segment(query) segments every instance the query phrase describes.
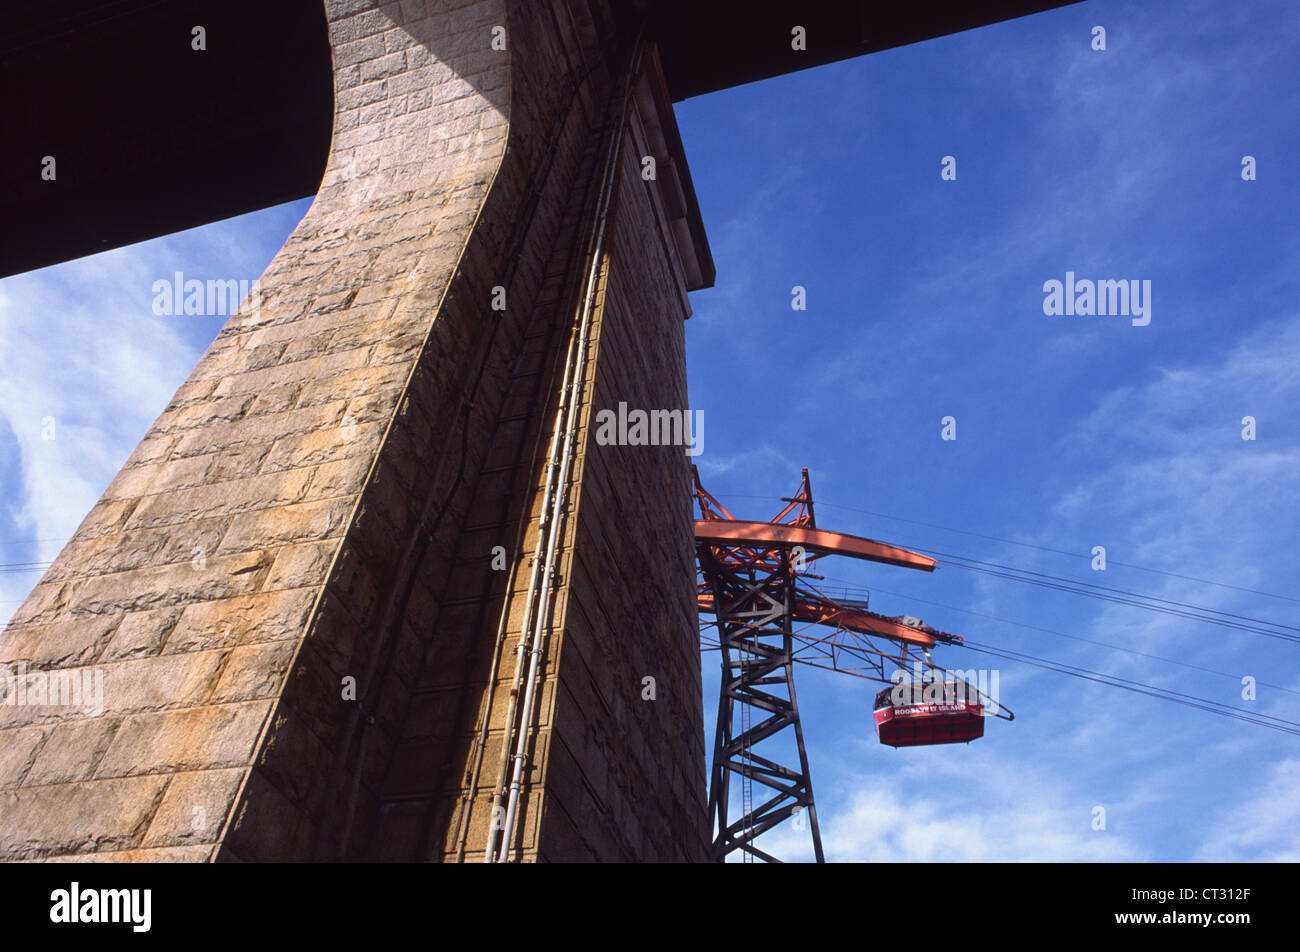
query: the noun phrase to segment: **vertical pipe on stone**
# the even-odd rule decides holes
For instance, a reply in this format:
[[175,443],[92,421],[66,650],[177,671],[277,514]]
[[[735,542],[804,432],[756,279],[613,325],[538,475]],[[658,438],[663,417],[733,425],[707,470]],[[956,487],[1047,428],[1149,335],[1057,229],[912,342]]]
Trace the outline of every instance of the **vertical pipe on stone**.
[[[495,818],[503,794],[508,766],[508,750],[518,705],[518,693],[523,674],[527,638],[535,606],[535,596],[548,528],[554,469],[556,465],[573,366],[575,341],[570,339],[561,388],[561,398],[547,456],[547,466],[538,537],[534,551],[525,601],[525,614],[521,628],[520,642],[516,651],[517,659],[506,720],[507,731],[489,815]],[[508,621],[510,602],[508,593],[499,622],[497,643],[489,676],[494,680],[500,647]],[[463,859],[466,833],[465,816],[462,810],[461,830],[458,836],[457,863]],[[491,862],[497,827],[495,821],[490,821],[489,841],[485,853],[485,862]],[[490,714],[491,696],[489,687],[489,707],[485,713],[479,743],[480,756],[485,741]],[[476,781],[478,768],[476,763],[470,782],[472,787]],[[526,526],[520,525],[520,543]]]
[[[548,452],[538,536],[534,551],[519,643],[516,653],[517,661],[509,696],[510,700],[505,721],[506,729],[490,811],[491,818],[484,862],[493,862],[499,827],[495,819],[505,791],[510,762],[510,750],[518,708],[519,692],[523,677],[527,646],[536,604],[535,598],[540,570],[544,562],[544,550],[550,536],[552,500],[555,474],[560,463],[560,440],[565,427],[578,339],[576,335],[571,335],[569,343],[552,438]],[[508,603],[503,607],[502,624],[504,624],[509,607]],[[595,235],[597,229],[594,223],[590,235]],[[591,256],[592,247],[590,243],[586,255]]]
[[[547,466],[538,537],[534,551],[525,603],[525,615],[522,626],[506,721],[506,735],[490,808],[491,814],[495,819],[504,791],[509,763],[509,750],[517,714],[519,686],[522,680],[527,639],[535,606],[534,597],[546,539],[554,474],[573,367],[576,340],[571,337],[566,356],[555,425],[547,456]],[[480,729],[474,763],[469,780],[470,800],[476,787],[483,751],[488,735],[493,689],[491,680],[488,690],[488,704]],[[580,88],[593,71],[595,63],[587,63],[584,55],[584,68],[572,80],[572,94],[552,142],[547,161],[548,167],[569,112],[577,102]],[[510,597],[508,592],[500,616],[489,676],[494,679],[509,617]],[[468,831],[467,817],[468,803],[464,800],[458,827],[456,862],[463,862]],[[497,824],[491,821],[484,861],[491,862],[495,845]],[[527,513],[519,525],[516,548],[521,544],[526,531]],[[515,566],[511,566],[510,578],[514,577]],[[590,240],[585,254],[590,254]],[[532,459],[536,460],[536,447]]]
[[[570,339],[556,420],[547,459],[547,466],[538,536],[535,546],[525,602],[525,611],[518,647],[516,651],[517,660],[505,723],[507,732],[503,742],[503,752],[491,804],[489,838],[483,861],[492,862],[498,826],[495,821],[504,791],[509,763],[508,753],[518,707],[519,689],[523,676],[527,645],[534,609],[538,578],[543,561],[543,548],[548,537],[553,479],[566,412],[575,352],[576,339]],[[505,624],[510,606],[508,602],[503,608],[501,624]],[[495,677],[495,668],[490,675]]]
[[[548,452],[543,498],[540,510],[538,537],[535,545],[525,601],[525,611],[516,655],[517,661],[510,692],[506,720],[506,731],[490,811],[491,818],[488,841],[483,862],[492,862],[499,827],[495,820],[505,789],[509,764],[509,754],[518,708],[519,691],[523,677],[528,638],[536,606],[535,596],[550,526],[555,473],[559,463],[560,442],[566,420],[577,342],[576,336],[570,336],[554,427]],[[509,604],[508,598],[502,611],[499,629],[508,622]],[[463,839],[457,857],[463,854]],[[489,676],[495,677],[495,664]],[[484,728],[488,724],[485,715]]]
[[604,171],[603,190],[597,209],[597,219],[579,329],[575,338],[577,349],[565,412],[564,443],[550,516],[546,521],[547,549],[537,606],[520,726],[517,736],[507,809],[498,861],[508,862],[529,742],[533,729],[537,675],[551,613],[548,605],[559,539],[562,534],[559,528],[566,494],[566,486],[580,407],[591,318],[599,278],[604,242],[633,84],[641,58],[642,48],[639,34],[634,45],[623,94],[619,119],[614,129]]
[[[456,837],[457,847],[454,861],[463,863],[468,833],[468,815],[477,783],[489,730],[495,679],[509,619],[511,599],[507,590],[498,623],[490,668],[487,702],[475,747],[474,762],[462,799]],[[530,201],[539,202],[548,179],[549,171],[571,112],[578,101],[581,88],[593,71],[594,64],[588,64],[584,54],[582,70],[571,68],[567,83],[570,94],[550,141],[537,186],[531,194]],[[517,686],[522,677],[525,642],[531,619],[526,617],[522,626],[517,665],[506,724],[508,732],[512,730],[517,706]],[[543,522],[548,511],[552,464],[557,452],[564,402],[557,410],[556,424],[548,454],[548,466],[542,510]],[[541,531],[535,548],[525,605],[531,611],[544,536]],[[572,340],[566,358],[561,391],[562,398],[567,394],[573,355]],[[521,516],[514,547],[516,554],[522,545],[528,523],[528,512]],[[504,788],[508,758],[503,757],[494,792]],[[530,456],[529,473],[537,460],[542,434],[540,427]],[[519,557],[517,553],[506,577],[513,579],[518,569]],[[553,6],[549,12],[557,36],[562,34]],[[499,792],[493,799],[493,816],[500,801]],[[494,843],[489,843],[484,860],[489,859]],[[521,250],[516,251],[514,261],[521,255]],[[554,379],[555,365],[550,379]]]
[[[457,833],[456,863],[463,863],[469,830],[468,815],[477,784],[490,726],[495,680],[508,625],[511,605],[509,587],[518,569],[519,558],[517,554],[507,577],[510,581],[500,615],[489,672],[487,699],[477,740],[473,767],[470,773],[466,795],[462,799],[462,806]],[[520,643],[516,651],[517,663],[506,723],[513,726],[517,703],[517,685],[522,677],[523,661],[529,621],[527,616],[521,629]],[[526,609],[531,609],[530,603],[535,589],[538,566],[541,560],[541,531],[535,548],[526,599]],[[498,792],[504,784],[506,764],[504,759],[495,785],[491,813],[494,817],[500,798]],[[548,455],[547,491],[550,484],[549,466],[555,455],[559,432],[559,413]],[[514,548],[517,553],[522,545],[528,522],[528,513],[524,512],[521,517]],[[540,426],[529,462],[530,474],[536,464],[542,432]],[[561,393],[567,392],[573,350],[570,346]],[[489,842],[484,861],[489,861],[494,843]],[[544,515],[548,504],[544,498],[542,509]],[[550,379],[554,379],[554,363]]]
[[[569,416],[568,412],[572,379],[579,336],[575,333],[570,338],[551,443],[548,452],[538,536],[535,546],[519,643],[516,653],[517,663],[509,696],[510,700],[505,722],[506,729],[491,806],[491,818],[484,862],[493,862],[498,832],[502,827],[496,820],[506,788],[512,742],[514,738],[520,687],[522,683],[529,636],[538,602],[536,598],[537,586],[552,525],[552,499],[558,488],[554,478],[560,464],[560,440]],[[622,122],[613,136],[602,172],[602,178],[585,257],[591,260],[596,253],[598,235],[602,218],[600,201],[610,174],[611,155],[616,141],[621,138]],[[502,625],[506,620],[508,604],[503,608]]]

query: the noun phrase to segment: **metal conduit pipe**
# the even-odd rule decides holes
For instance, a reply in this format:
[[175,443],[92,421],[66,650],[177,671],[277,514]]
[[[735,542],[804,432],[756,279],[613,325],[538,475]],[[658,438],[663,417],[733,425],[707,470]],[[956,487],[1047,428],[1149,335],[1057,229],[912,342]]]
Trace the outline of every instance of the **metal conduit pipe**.
[[[559,402],[547,457],[547,464],[538,536],[534,549],[519,643],[516,650],[516,666],[509,695],[505,737],[491,804],[491,820],[484,862],[492,862],[497,833],[501,828],[496,819],[504,795],[509,764],[509,754],[518,708],[520,686],[522,682],[529,635],[537,605],[537,586],[544,561],[543,556],[550,534],[552,515],[552,499],[556,492],[555,477],[559,463],[560,441],[568,415],[568,409],[578,338],[571,334],[567,351]],[[509,601],[503,607],[499,628],[508,622]],[[591,253],[591,242],[589,238],[588,257]]]
[[604,171],[603,192],[599,202],[580,325],[574,339],[577,345],[569,391],[565,406],[564,447],[560,460],[554,493],[550,493],[551,509],[546,519],[547,550],[544,570],[540,574],[541,587],[537,599],[532,643],[520,724],[515,749],[508,801],[498,862],[508,862],[529,742],[533,732],[535,697],[538,670],[545,643],[545,632],[551,620],[549,601],[557,548],[561,534],[560,526],[585,374],[587,343],[600,271],[605,238],[634,80],[639,68],[643,48],[639,32],[633,48],[625,83],[619,119],[614,128]]
[[[510,597],[508,591],[499,618],[489,674],[489,682],[486,705],[477,739],[473,766],[468,780],[468,794],[464,799],[457,834],[456,862],[463,862],[469,829],[468,820],[469,806],[476,788],[489,731],[494,691],[495,677],[506,635],[510,611]],[[506,723],[513,725],[517,704],[517,685],[522,676],[524,645],[528,624],[526,618],[516,653],[518,658]],[[526,604],[527,609],[535,588],[537,567],[541,558],[541,535],[534,553]],[[515,544],[516,553],[521,546],[529,519],[526,511],[521,517]],[[533,471],[542,434],[539,428],[530,462],[529,472]],[[505,758],[493,791],[499,790],[504,784]],[[510,567],[509,579],[513,579],[520,563],[517,553]],[[492,816],[499,805],[500,794],[494,793],[492,804]],[[553,436],[548,461],[554,457],[556,440]],[[566,364],[566,377],[561,389],[567,389],[567,372],[570,366]],[[484,862],[490,861],[491,842]],[[554,380],[554,364],[551,379]],[[558,416],[556,433],[558,437]]]
[[[428,517],[436,496],[437,479],[431,479],[429,492],[403,554],[396,576],[407,578],[401,594],[394,592],[387,602],[379,643],[368,664],[364,684],[373,685],[381,655],[387,651],[384,678],[389,674],[396,653],[390,649],[396,616],[403,616],[417,576],[435,532],[449,508],[463,477],[468,456],[469,417],[501,322],[495,320],[481,350],[478,369],[469,392],[461,395],[458,419],[463,417],[460,464],[452,485],[430,525]],[[512,233],[501,283],[508,288],[513,286],[513,277],[554,161],[564,124],[577,102],[580,88],[594,69],[588,64],[580,74],[570,74],[567,85],[570,96],[558,128],[549,138],[543,162],[530,181],[524,213],[517,219]],[[359,702],[354,706],[345,729],[341,751],[349,751],[357,723],[374,724],[380,690],[375,689],[374,699],[367,693],[368,708]],[[343,859],[350,835],[360,784],[354,780],[336,858]],[[336,763],[328,789],[338,786],[337,775],[347,760],[342,755]],[[468,246],[462,247],[453,274],[459,276]],[[448,281],[438,307],[447,300],[454,282]],[[472,230],[476,230],[486,204],[478,209]],[[499,165],[493,172],[488,188],[489,195],[500,170]],[[365,735],[363,731],[358,762],[365,750]],[[415,567],[407,573],[403,568],[413,561]]]
[[[489,671],[487,700],[476,741],[472,768],[468,775],[467,792],[463,797],[456,837],[457,845],[455,863],[463,862],[469,833],[468,816],[480,773],[484,751],[488,737],[495,686],[495,676],[506,637],[511,604],[511,596],[508,589],[500,613]],[[592,73],[595,64],[587,64],[584,54],[584,66],[580,73],[570,73],[570,96],[547,159],[548,166],[583,85]],[[519,659],[506,723],[508,733],[514,722],[517,704],[517,685],[522,676],[524,648],[523,641],[530,623],[525,620],[517,653]],[[529,513],[521,513],[513,548],[516,552],[509,569],[508,579],[514,579],[520,561],[519,551],[526,533]],[[536,573],[541,554],[541,534],[534,554],[526,603],[529,609],[536,582]],[[542,438],[540,426],[529,459],[529,474],[534,470]],[[567,393],[572,353],[572,341],[560,393]],[[558,443],[559,415],[547,459],[553,461]],[[505,784],[506,761],[505,757],[493,791],[499,791]],[[552,362],[550,381],[554,381],[559,359]],[[493,795],[492,815],[499,805],[499,795]],[[493,844],[489,843],[484,860],[489,862]],[[550,476],[548,464],[546,484],[549,493]],[[543,514],[548,506],[544,498]]]
[[[484,861],[492,863],[498,826],[496,819],[503,795],[509,763],[509,749],[518,708],[519,688],[522,682],[528,637],[534,611],[538,577],[543,561],[543,548],[547,540],[553,475],[558,462],[557,458],[570,383],[576,341],[571,338],[567,356],[559,406],[547,459],[547,467],[538,537],[535,546],[525,602],[525,612],[518,646],[516,650],[517,663],[509,696],[510,700],[506,718],[507,732],[505,738],[491,805],[492,818]],[[509,603],[503,609],[501,624],[507,623]]]
[[[538,603],[537,587],[552,526],[554,496],[558,489],[555,478],[560,464],[560,442],[567,418],[579,335],[575,333],[570,336],[553,433],[548,453],[538,537],[534,551],[519,643],[516,652],[517,661],[509,697],[505,736],[491,803],[491,823],[483,862],[494,862],[498,832],[503,828],[498,819],[501,801],[505,797],[511,747],[515,734],[520,692],[528,643]],[[602,179],[584,258],[591,259],[596,252],[603,196],[610,173],[613,144],[620,137],[613,134],[602,173]],[[509,608],[508,603],[503,609],[501,625],[505,625]]]
[[[501,826],[496,821],[505,790],[515,723],[529,637],[536,605],[537,582],[544,562],[543,555],[549,537],[554,479],[559,463],[560,441],[566,419],[577,346],[577,335],[571,335],[567,352],[559,403],[547,458],[547,464],[538,536],[534,550],[520,638],[516,653],[517,662],[509,696],[510,700],[506,720],[506,730],[491,806],[491,820],[484,862],[493,862],[497,836]],[[508,602],[503,608],[501,624],[505,625],[509,608]],[[589,237],[588,258],[592,253],[593,239]],[[590,234],[594,237],[596,230],[594,226]]]

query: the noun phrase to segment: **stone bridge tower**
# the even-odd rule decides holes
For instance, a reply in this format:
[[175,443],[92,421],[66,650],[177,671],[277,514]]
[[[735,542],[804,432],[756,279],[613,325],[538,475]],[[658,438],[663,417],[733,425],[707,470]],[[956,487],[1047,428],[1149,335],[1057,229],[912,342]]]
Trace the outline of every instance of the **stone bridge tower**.
[[[103,672],[104,712],[26,704],[0,705],[0,856],[129,860],[482,859],[491,834],[498,843],[509,790],[494,813],[507,735],[526,739],[510,858],[700,860],[706,847],[704,759],[687,456],[681,446],[599,446],[590,438],[593,407],[687,408],[683,320],[690,315],[686,291],[711,284],[713,272],[655,49],[615,22],[604,3],[327,1],[335,90],[329,165],[313,205],[262,276],[259,292],[233,316],[3,634],[0,663],[33,671]],[[547,594],[534,567],[552,439],[572,426],[571,449],[557,494],[554,570]],[[512,701],[531,582],[543,639],[532,710]],[[643,178],[643,157],[655,159],[655,178]]]

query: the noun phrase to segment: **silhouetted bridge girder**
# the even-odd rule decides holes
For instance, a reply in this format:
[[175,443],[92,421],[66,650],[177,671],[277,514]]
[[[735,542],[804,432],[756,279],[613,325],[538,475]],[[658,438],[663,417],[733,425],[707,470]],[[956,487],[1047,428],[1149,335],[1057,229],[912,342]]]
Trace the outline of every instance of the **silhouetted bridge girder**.
[[[0,83],[7,143],[0,156],[0,278],[316,194],[323,173],[331,135],[334,91],[323,0],[60,0],[9,6],[0,43]],[[658,43],[672,101],[1066,5],[1078,0],[901,0],[895,3],[866,0],[732,0],[634,0],[618,5],[610,36],[631,33],[645,19],[648,34]],[[206,51],[191,50],[191,29],[198,24],[206,29]],[[791,49],[792,25],[807,30],[807,50]],[[41,180],[43,157],[56,158],[56,182]]]

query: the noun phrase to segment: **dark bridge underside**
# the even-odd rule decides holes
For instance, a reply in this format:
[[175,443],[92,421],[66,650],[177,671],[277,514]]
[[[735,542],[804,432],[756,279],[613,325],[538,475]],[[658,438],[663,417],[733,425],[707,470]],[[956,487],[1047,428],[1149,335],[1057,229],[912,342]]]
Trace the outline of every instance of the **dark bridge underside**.
[[[5,142],[0,159],[0,278],[315,194],[330,142],[333,107],[332,69],[321,0],[50,0],[13,6],[5,15],[6,32],[0,40],[0,90]],[[902,0],[888,3],[865,0],[657,0],[615,0],[618,32],[634,29],[641,10],[652,9],[647,29],[658,40],[673,101],[752,81],[1065,5],[1078,0]],[[790,49],[790,29],[796,23],[807,28],[808,51]],[[190,41],[194,25],[206,27],[207,51],[193,52]],[[55,157],[57,177],[52,183],[40,177],[44,156]]]

